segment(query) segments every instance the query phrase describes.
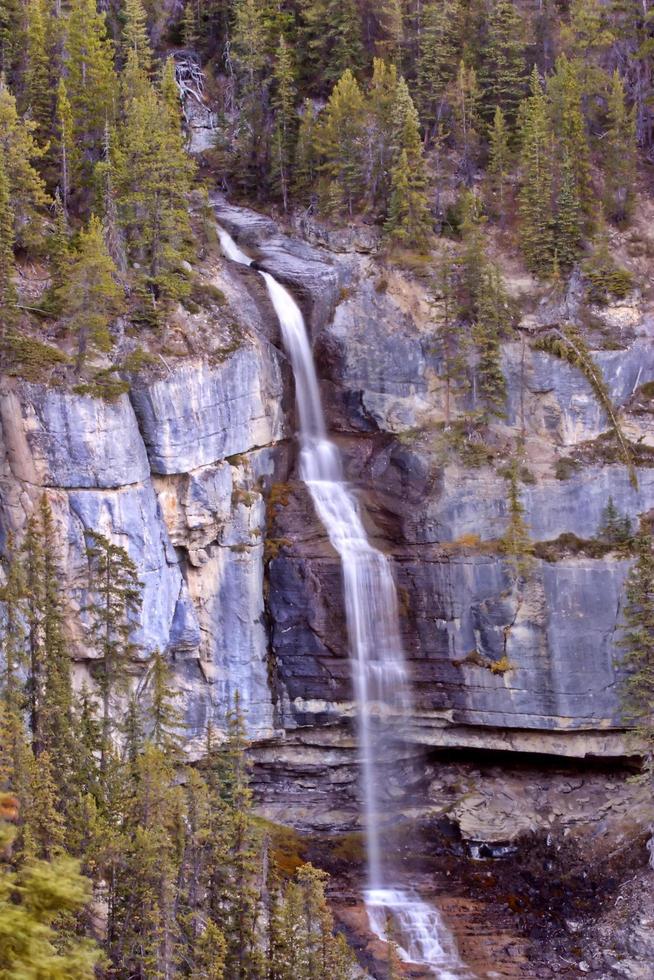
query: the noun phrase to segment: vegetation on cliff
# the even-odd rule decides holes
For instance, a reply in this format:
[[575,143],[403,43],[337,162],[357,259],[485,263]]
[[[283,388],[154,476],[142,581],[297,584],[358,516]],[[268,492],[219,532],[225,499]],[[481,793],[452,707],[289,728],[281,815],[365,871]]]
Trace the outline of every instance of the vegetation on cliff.
[[[325,874],[309,864],[288,863],[285,851],[277,857],[274,830],[253,816],[245,736],[238,698],[228,714],[226,735],[218,737],[209,724],[202,761],[193,767],[186,762],[182,747],[184,727],[166,660],[155,652],[144,671],[136,669],[143,654],[134,639],[135,616],[140,609],[141,589],[136,568],[124,550],[100,534],[88,535],[88,575],[75,598],[88,597],[78,613],[67,592],[59,558],[61,547],[52,513],[45,497],[20,543],[11,542],[1,599],[7,614],[0,654],[0,933],[0,970],[7,976],[163,978],[168,977],[310,980],[322,975],[347,980],[352,959],[344,939],[333,935],[333,921],[325,900]],[[73,690],[70,630],[86,628],[93,653],[94,690]]]

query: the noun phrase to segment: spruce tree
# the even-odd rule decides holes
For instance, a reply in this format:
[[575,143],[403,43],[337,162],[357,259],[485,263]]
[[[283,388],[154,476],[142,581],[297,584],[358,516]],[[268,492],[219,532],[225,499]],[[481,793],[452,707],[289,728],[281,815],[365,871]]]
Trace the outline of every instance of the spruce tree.
[[375,58],[373,62],[373,74],[367,94],[367,113],[365,143],[365,165],[364,180],[370,206],[377,212],[385,213],[388,206],[392,168],[402,148],[402,136],[407,114],[414,109],[410,95],[403,79],[400,86],[396,65],[388,65],[383,59]]
[[450,255],[446,254],[438,263],[432,289],[431,307],[435,324],[434,335],[434,352],[440,361],[439,374],[445,381],[445,424],[449,426],[452,414],[452,404],[454,393],[465,385],[467,362],[467,335],[458,317],[455,272],[455,267]]
[[636,127],[635,108],[629,111],[626,107],[624,85],[616,69],[613,75],[608,100],[608,124],[604,154],[603,153],[605,178],[604,191],[604,204],[606,215],[615,223],[625,223],[632,213],[636,178]]
[[43,210],[48,201],[43,181],[33,164],[42,157],[42,152],[38,147],[34,138],[35,123],[21,119],[17,110],[15,98],[0,77],[0,150],[3,154],[5,175],[9,185],[9,192],[14,220],[14,234],[16,244],[27,248],[40,245],[42,240]]
[[575,184],[575,192],[584,213],[588,213],[592,206],[593,198],[590,171],[590,151],[586,123],[582,106],[582,91],[578,66],[568,60],[564,55],[557,59],[555,72],[548,81],[547,92],[550,99],[550,109],[552,116],[552,124],[558,147],[557,157],[563,162],[567,161],[572,168]]
[[64,319],[70,331],[77,339],[77,372],[81,373],[91,351],[107,352],[112,346],[110,327],[113,321],[122,311],[124,303],[123,292],[115,280],[116,268],[107,250],[100,221],[92,214],[88,227],[80,232],[77,253],[71,258],[67,281],[59,291]]
[[27,11],[27,63],[24,82],[25,93],[24,100],[29,116],[35,122],[35,136],[42,147],[48,139],[51,133],[53,114],[53,79],[50,68],[50,57],[46,33],[50,25],[49,12],[44,0],[29,0]]
[[560,169],[560,182],[556,196],[556,207],[554,227],[554,248],[560,268],[569,271],[579,257],[583,243],[583,220],[582,205],[578,195],[578,186],[574,166],[567,150],[565,150]]
[[480,72],[480,81],[486,113],[489,119],[497,106],[501,109],[509,123],[513,123],[516,117],[518,106],[525,93],[527,80],[527,74],[525,60],[525,28],[521,17],[512,0],[494,0],[488,24],[488,40],[483,52],[482,66]]
[[[26,863],[16,871],[0,868],[0,975],[10,978],[46,977],[50,980],[93,980],[103,957],[93,941],[75,935],[62,924],[79,914],[91,900],[91,883],[80,874],[77,862],[66,856],[61,856],[50,862],[40,861]],[[2,861],[6,860],[6,851],[4,847]]]
[[67,96],[69,100],[76,146],[78,151],[76,163],[80,166],[79,176],[84,184],[90,183],[93,165],[99,157],[102,145],[102,138],[107,121],[112,122],[115,115],[116,79],[113,64],[113,45],[107,35],[104,13],[98,13],[95,0],[71,0],[67,34],[65,67]]
[[302,61],[308,77],[313,81],[317,90],[322,93],[341,78],[347,70],[356,73],[363,63],[364,57],[360,14],[355,0],[300,0]]
[[9,181],[6,171],[6,155],[0,146],[0,342],[4,341],[11,327],[17,319],[17,293],[15,283],[16,272],[14,254],[14,216],[11,202]]
[[73,120],[72,111],[64,79],[60,78],[58,83],[56,105],[55,148],[54,152],[57,162],[59,177],[59,185],[64,213],[67,214],[73,178],[78,166],[78,153],[74,137]]
[[318,156],[316,128],[317,124],[317,114],[312,100],[305,99],[300,112],[300,117],[295,150],[293,184],[293,194],[301,201],[306,203],[315,193],[315,188],[319,161]]
[[447,91],[454,78],[459,59],[461,43],[461,17],[460,0],[429,0],[421,7],[419,27],[419,44],[416,68],[416,99],[422,123],[430,141],[433,136],[445,111]]
[[272,105],[275,112],[275,120],[272,141],[272,177],[274,185],[279,189],[284,211],[288,209],[296,133],[296,116],[295,103],[296,99],[295,70],[291,51],[283,35],[279,39],[276,55],[273,76],[275,84],[272,99]]
[[477,370],[479,395],[486,411],[490,415],[504,417],[507,389],[506,380],[502,371],[500,341],[506,334],[510,325],[510,317],[508,299],[498,270],[489,263],[480,273],[480,283],[475,321],[471,332],[478,351],[478,359]]
[[470,186],[475,173],[480,142],[481,119],[479,114],[480,102],[480,93],[474,68],[466,66],[465,62],[461,60],[456,78],[452,85],[452,97],[456,139],[461,157],[461,169],[465,182]]
[[533,546],[529,534],[529,528],[524,519],[525,510],[521,500],[518,482],[518,467],[516,461],[512,462],[508,479],[508,523],[501,544],[503,553],[507,556],[509,568],[516,579],[524,579],[529,573],[533,564]]
[[326,190],[322,195],[332,203],[345,206],[351,216],[363,196],[364,139],[365,105],[363,95],[352,73],[348,68],[336,84],[323,113],[316,134],[317,147],[324,161],[321,168],[325,178]]
[[500,220],[503,225],[506,218],[506,211],[507,203],[506,198],[508,182],[511,166],[511,152],[509,144],[509,135],[504,114],[499,106],[495,110],[492,127],[489,136],[489,154],[488,169],[491,210]]
[[625,586],[624,631],[620,644],[624,652],[622,663],[628,673],[622,689],[624,716],[628,723],[635,727],[638,733],[648,743],[649,769],[651,774],[654,749],[654,726],[652,719],[654,700],[654,558],[651,529],[643,519],[634,543],[636,557]]
[[553,219],[552,189],[553,185],[552,134],[547,102],[538,72],[534,67],[531,78],[531,93],[521,106],[519,126],[520,138],[520,161],[521,181],[518,210],[520,239],[527,266],[534,272],[542,272],[551,268],[553,249],[552,231]]
[[102,701],[101,757],[103,770],[106,770],[111,748],[113,721],[112,714],[114,695],[125,688],[128,667],[138,649],[132,638],[134,619],[141,608],[141,588],[135,564],[123,548],[98,532],[87,532],[88,545],[86,553],[89,564],[90,599],[84,610],[90,618],[91,634],[101,658],[98,664],[98,684]]
[[130,260],[143,263],[154,291],[169,296],[178,295],[184,284],[178,273],[179,264],[186,254],[186,240],[190,233],[187,199],[194,165],[184,150],[179,113],[173,118],[172,108],[150,85],[145,95],[133,99],[128,106],[125,123],[120,132],[114,160],[119,221],[125,233]]

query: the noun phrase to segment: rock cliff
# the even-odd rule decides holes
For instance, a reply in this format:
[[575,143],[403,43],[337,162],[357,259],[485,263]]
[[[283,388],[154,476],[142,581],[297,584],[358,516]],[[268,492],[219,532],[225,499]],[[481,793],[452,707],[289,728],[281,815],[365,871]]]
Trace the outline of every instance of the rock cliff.
[[[450,426],[445,425],[442,367],[435,351],[426,281],[419,272],[385,268],[375,253],[375,236],[359,229],[336,237],[306,222],[288,237],[269,219],[215,198],[216,215],[259,264],[295,291],[310,327],[328,415],[377,544],[392,555],[401,601],[402,629],[418,704],[410,738],[415,745],[547,754],[557,757],[626,756],[620,721],[618,651],[623,587],[630,559],[608,548],[592,547],[609,498],[633,522],[654,507],[654,464],[647,383],[654,379],[654,320],[640,295],[615,307],[590,310],[589,344],[625,430],[638,446],[637,487],[612,443],[606,414],[581,370],[533,348],[530,339],[539,329],[581,309],[574,289],[556,304],[520,280],[508,282],[523,313],[517,332],[502,352],[509,393],[507,413],[482,440],[464,422],[475,402],[457,406]],[[298,822],[338,826],[352,822],[354,743],[350,727],[353,710],[339,564],[317,521],[295,469],[292,383],[273,314],[256,271],[222,262],[214,283],[224,290],[239,339],[209,357],[174,360],[148,376],[129,376],[130,392],[111,402],[6,377],[0,387],[2,532],[19,530],[41,493],[49,495],[66,550],[72,600],[83,607],[84,531],[97,528],[123,544],[139,567],[145,598],[136,636],[144,657],[157,647],[171,659],[185,707],[189,745],[197,752],[208,719],[221,726],[229,699],[239,690],[249,732],[258,747],[257,786],[275,814],[284,792],[315,796],[294,812]],[[527,464],[520,491],[536,555],[526,585],[519,588],[499,544],[508,520],[506,459],[518,435],[523,439]],[[94,653],[82,635],[72,638],[80,682]],[[469,815],[466,834],[475,836]]]

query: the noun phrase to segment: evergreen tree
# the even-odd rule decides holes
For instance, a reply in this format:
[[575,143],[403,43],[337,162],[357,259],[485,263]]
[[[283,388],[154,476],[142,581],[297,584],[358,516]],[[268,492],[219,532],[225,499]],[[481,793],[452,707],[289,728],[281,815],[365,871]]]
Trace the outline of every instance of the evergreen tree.
[[[566,165],[571,166],[575,184],[575,194],[584,212],[589,212],[592,204],[592,188],[590,174],[590,152],[582,103],[582,90],[577,66],[562,55],[556,62],[556,71],[548,81],[547,91],[549,96],[553,128],[558,145],[557,157]],[[562,170],[561,185],[565,175]]]
[[534,272],[550,270],[553,252],[552,228],[553,222],[552,191],[553,178],[552,169],[552,134],[547,102],[537,70],[535,67],[531,77],[531,95],[522,103],[520,115],[520,158],[521,180],[518,211],[520,222],[520,240],[527,265]]
[[321,169],[326,181],[326,194],[332,205],[345,206],[351,216],[363,195],[364,187],[363,175],[365,107],[363,95],[352,73],[348,68],[336,84],[321,118],[317,133],[317,146],[324,160]]
[[268,64],[268,34],[266,26],[266,6],[263,0],[235,0],[232,46],[235,71],[238,83],[239,118],[236,136],[237,176],[240,184],[245,192],[257,192],[265,179],[267,168],[268,135],[266,131],[266,109],[268,101],[268,87],[265,69]]
[[624,651],[623,664],[628,672],[622,691],[625,718],[648,743],[648,767],[651,773],[654,748],[654,726],[651,721],[654,702],[654,558],[651,530],[642,519],[634,544],[636,558],[626,582],[624,614],[624,633],[620,642]]
[[628,221],[632,211],[636,178],[636,129],[635,108],[630,111],[626,108],[624,86],[616,69],[613,75],[608,101],[608,125],[604,155],[605,178],[604,201],[607,216],[613,221],[620,223]]
[[110,325],[123,308],[123,294],[115,279],[116,270],[105,244],[101,225],[97,217],[91,216],[88,226],[80,232],[78,250],[71,260],[67,280],[59,292],[64,317],[69,329],[77,337],[77,372],[81,373],[91,350],[108,351],[112,345]]
[[9,186],[9,193],[14,220],[14,233],[16,245],[33,248],[42,242],[42,211],[48,200],[43,181],[32,163],[43,156],[34,139],[35,123],[21,119],[18,114],[14,97],[0,77],[0,150],[3,154],[5,175]]
[[419,31],[419,45],[416,69],[416,99],[421,119],[429,140],[432,138],[444,113],[448,88],[453,81],[459,59],[461,43],[461,17],[460,0],[428,0],[421,8]]
[[4,151],[0,147],[0,343],[4,340],[10,328],[17,318],[17,293],[15,283],[14,236],[14,214],[11,206],[10,185],[6,170],[6,157]]
[[272,151],[272,180],[278,186],[284,210],[288,210],[289,197],[296,133],[296,118],[295,103],[296,99],[295,72],[291,51],[282,34],[279,39],[273,75],[275,84],[272,100],[272,104],[275,111],[275,122]]
[[0,5],[0,76],[13,82],[19,65],[24,42],[25,28],[25,22],[23,6],[20,0],[1,0]]
[[99,157],[102,146],[102,139],[106,124],[114,120],[116,81],[113,65],[113,45],[107,35],[104,13],[98,13],[95,0],[71,0],[66,47],[66,91],[69,100],[81,179],[85,183],[89,184],[93,166]]
[[490,117],[496,106],[500,108],[510,123],[515,120],[519,103],[525,94],[527,78],[525,58],[524,24],[512,0],[494,0],[488,24],[488,40],[484,49],[480,79],[486,113]]
[[510,324],[510,317],[508,299],[498,270],[489,264],[481,270],[479,294],[477,301],[477,313],[472,332],[472,336],[478,351],[477,373],[479,381],[479,394],[486,410],[489,414],[504,417],[507,389],[506,382],[501,365],[501,353],[500,342]]
[[300,30],[303,50],[302,62],[309,78],[315,81],[318,91],[324,92],[326,87],[334,84],[348,71],[356,73],[363,63],[363,49],[361,31],[361,22],[356,0],[300,0],[301,26]]
[[533,562],[533,546],[529,534],[529,529],[524,518],[524,506],[521,501],[518,483],[518,469],[516,461],[510,466],[508,496],[508,524],[501,542],[503,553],[507,556],[509,566],[515,578],[525,578],[530,572]]
[[574,166],[567,150],[565,150],[561,167],[560,182],[556,197],[556,208],[554,230],[554,248],[560,268],[564,270],[569,270],[578,258],[583,244],[583,222],[582,205],[578,195],[578,187]]
[[456,139],[461,155],[461,170],[467,185],[471,184],[475,172],[480,141],[479,135],[481,126],[479,114],[480,92],[477,82],[477,76],[474,68],[468,68],[462,59],[459,65],[458,73],[454,82],[452,96]]
[[0,870],[0,976],[12,978],[46,977],[50,980],[93,980],[96,975],[95,968],[103,959],[94,941],[76,936],[60,924],[79,912],[91,901],[91,883],[80,874],[78,863],[68,857],[60,856],[51,862],[37,861],[27,863],[17,871]]
[[64,79],[60,77],[57,91],[56,108],[56,155],[59,174],[59,182],[63,211],[67,216],[73,176],[78,165],[77,152],[74,137],[72,110],[70,104]]
[[70,244],[70,229],[60,193],[58,188],[54,199],[54,220],[48,243],[48,252],[51,268],[51,293],[56,303],[60,291],[64,286],[68,278],[71,257]]
[[450,255],[445,255],[438,264],[432,290],[432,310],[435,322],[434,341],[434,351],[440,362],[439,374],[445,381],[445,422],[448,427],[451,421],[453,392],[465,385],[467,364],[466,356],[467,348],[467,335],[457,316],[455,266]]
[[126,686],[126,669],[138,650],[132,639],[134,619],[141,607],[141,588],[135,564],[124,549],[98,532],[88,532],[87,558],[89,563],[91,598],[85,609],[90,618],[92,635],[101,656],[98,674],[98,685],[102,700],[102,718],[101,747],[102,769],[106,770],[111,747],[112,719],[112,705],[114,694]]
[[500,219],[503,225],[506,218],[506,198],[508,181],[511,167],[511,153],[509,143],[509,135],[502,109],[498,106],[495,110],[493,122],[489,137],[489,152],[488,171],[492,210]]
[[175,297],[184,287],[178,272],[179,265],[185,254],[186,238],[190,233],[187,200],[194,165],[184,150],[178,111],[174,120],[170,106],[150,86],[146,94],[131,101],[115,155],[115,183],[118,202],[119,219],[126,236],[129,258],[144,263],[154,291]]
[[312,100],[305,99],[301,111],[295,150],[293,192],[298,199],[305,202],[313,195],[317,176],[318,166],[317,133],[316,135],[317,119],[316,111]]
[[610,496],[606,506],[603,511],[597,535],[600,539],[612,544],[621,545],[627,544],[631,541],[632,535],[631,521],[628,515],[621,515],[616,507],[612,497]]
[[391,172],[402,148],[403,130],[409,113],[414,112],[413,104],[404,80],[399,79],[396,67],[376,57],[373,62],[373,72],[367,96],[366,117],[364,181],[370,206],[383,215],[387,210],[390,193]]
[[148,737],[154,746],[163,752],[169,760],[173,761],[181,752],[180,728],[182,727],[182,714],[176,703],[178,696],[171,683],[171,669],[161,654],[157,649],[151,659],[146,684],[149,695],[148,712],[149,732]]
[[28,771],[27,766],[28,751],[24,719],[24,713],[27,703],[27,695],[23,678],[28,664],[28,660],[23,610],[26,590],[22,557],[15,547],[13,537],[9,536],[7,542],[7,560],[5,564],[5,582],[0,591],[0,599],[4,607],[4,628],[0,635],[0,790],[12,789],[24,803],[27,798]]
[[121,48],[124,61],[127,66],[131,53],[133,59],[132,64],[147,77],[151,75],[152,65],[152,53],[147,28],[146,12],[141,0],[125,0],[124,9],[124,24],[121,41]]
[[53,113],[53,80],[50,69],[50,56],[46,35],[50,19],[44,0],[29,0],[27,11],[27,63],[24,82],[25,94],[24,100],[30,117],[35,124],[35,134],[41,146],[47,141],[51,132]]

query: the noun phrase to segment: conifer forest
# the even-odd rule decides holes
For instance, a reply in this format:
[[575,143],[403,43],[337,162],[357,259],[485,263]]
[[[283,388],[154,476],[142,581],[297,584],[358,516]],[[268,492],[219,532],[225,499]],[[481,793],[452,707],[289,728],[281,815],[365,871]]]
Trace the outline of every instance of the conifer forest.
[[654,0],[0,0],[0,980],[483,980],[493,978],[654,978]]

